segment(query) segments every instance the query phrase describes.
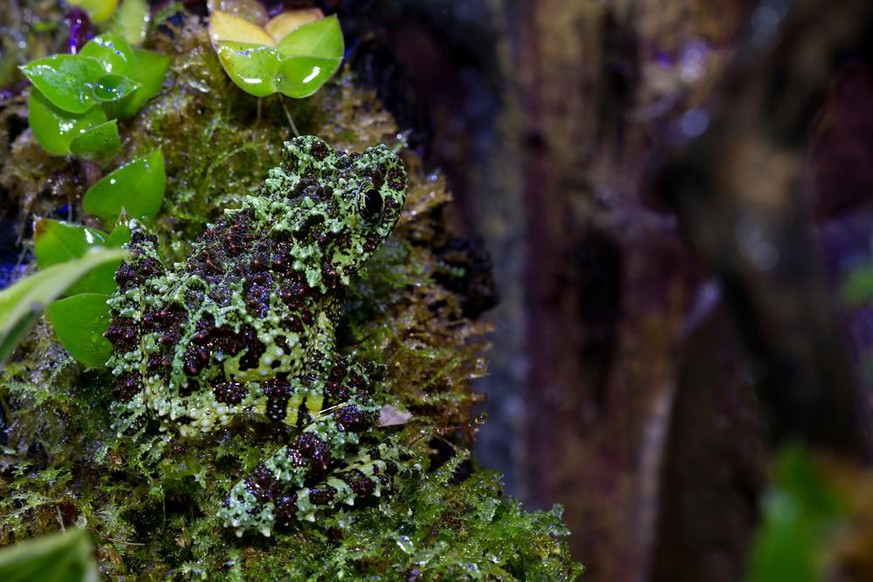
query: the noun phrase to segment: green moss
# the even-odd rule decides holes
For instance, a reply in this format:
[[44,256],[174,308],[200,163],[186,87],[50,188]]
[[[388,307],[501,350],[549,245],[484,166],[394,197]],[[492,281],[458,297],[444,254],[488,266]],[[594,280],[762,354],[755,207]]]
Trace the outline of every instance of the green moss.
[[[403,216],[389,240],[352,284],[338,335],[339,348],[363,360],[383,362],[389,372],[377,398],[413,415],[406,423],[381,429],[381,435],[409,451],[425,470],[402,481],[395,495],[377,504],[336,511],[281,535],[236,537],[216,516],[231,486],[263,460],[264,449],[277,443],[259,427],[237,424],[198,440],[177,441],[160,433],[144,441],[119,436],[110,427],[111,377],[100,370],[85,372],[64,351],[47,325],[39,324],[0,373],[0,404],[9,429],[0,436],[0,545],[78,524],[85,526],[95,546],[102,575],[122,579],[336,579],[342,572],[352,581],[376,576],[383,580],[571,580],[582,571],[570,558],[559,512],[524,512],[517,501],[504,496],[498,474],[473,468],[468,451],[476,429],[469,410],[481,398],[472,391],[471,381],[485,373],[488,325],[463,317],[462,298],[445,283],[463,275],[466,266],[446,262],[440,252],[452,238],[442,211],[449,197],[442,181],[427,179],[414,156],[405,156],[411,183]],[[164,91],[137,116],[121,125],[123,160],[161,146],[168,176],[165,206],[155,226],[161,240],[171,240],[164,255],[181,259],[203,227],[263,180],[267,169],[278,164],[282,142],[292,134],[285,109],[302,133],[316,133],[336,147],[359,151],[398,131],[370,93],[353,87],[348,75],[342,75],[309,100],[293,101],[272,97],[261,102],[239,91],[224,74],[201,25],[193,17],[170,38],[154,38],[149,48],[176,55]],[[0,184],[28,210],[46,210],[70,201],[74,218],[85,220],[77,201],[85,189],[80,165],[47,156],[25,134],[0,168]],[[90,179],[118,164],[87,165]]]

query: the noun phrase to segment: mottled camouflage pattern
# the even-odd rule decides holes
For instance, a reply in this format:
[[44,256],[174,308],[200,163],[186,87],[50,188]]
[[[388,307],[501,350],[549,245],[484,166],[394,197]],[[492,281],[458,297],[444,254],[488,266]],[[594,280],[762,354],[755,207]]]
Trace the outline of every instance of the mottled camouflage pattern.
[[319,138],[307,136],[286,143],[282,166],[271,170],[263,186],[201,235],[187,261],[168,268],[160,259],[155,238],[136,225],[130,245],[131,257],[115,274],[120,290],[111,298],[112,322],[105,335],[115,347],[108,364],[116,378],[115,427],[122,433],[140,433],[156,420],[161,431],[192,439],[235,422],[259,422],[281,426],[290,440],[232,489],[221,511],[226,524],[241,533],[250,528],[266,535],[299,519],[315,519],[317,510],[365,496],[377,496],[390,487],[404,460],[394,445],[365,437],[377,422],[380,405],[371,397],[380,368],[343,359],[335,350],[334,333],[349,280],[384,241],[400,216],[406,193],[406,173],[397,155],[381,144],[357,155],[333,150]]

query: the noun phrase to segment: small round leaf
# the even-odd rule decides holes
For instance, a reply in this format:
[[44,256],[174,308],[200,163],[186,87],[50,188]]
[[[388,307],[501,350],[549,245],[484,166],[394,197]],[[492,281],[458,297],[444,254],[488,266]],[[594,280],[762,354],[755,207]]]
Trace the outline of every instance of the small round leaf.
[[139,84],[125,76],[116,74],[108,74],[102,76],[95,82],[91,88],[94,99],[102,103],[108,103],[121,100],[130,95],[139,88]]
[[262,25],[268,21],[268,13],[263,4],[257,0],[207,0],[207,8],[211,15],[218,10],[244,19],[257,25]]
[[122,37],[132,45],[140,45],[145,40],[151,18],[151,13],[148,0],[124,0],[108,24],[108,29]]
[[342,33],[337,17],[334,15],[301,25],[290,32],[277,44],[277,49],[283,58],[298,56],[306,56],[325,59],[341,60],[343,56],[344,44]]
[[100,160],[109,158],[116,154],[120,147],[120,138],[116,121],[114,119],[93,127],[83,132],[70,143],[70,152],[87,160]]
[[89,129],[106,121],[106,115],[101,108],[96,107],[82,114],[74,114],[56,107],[35,87],[31,89],[28,104],[29,125],[38,143],[48,152],[55,155],[66,155],[70,153],[71,142]]
[[100,62],[105,72],[123,75],[127,75],[135,60],[135,56],[129,44],[120,36],[116,34],[105,33],[97,36],[84,45],[78,55],[94,58]]
[[[131,231],[126,227],[119,227],[109,235],[99,230],[50,219],[38,219],[35,223],[34,244],[37,264],[40,269],[82,257],[90,250],[98,247],[119,248],[129,240]],[[97,267],[79,280],[67,291],[71,295],[81,293],[113,293],[116,288],[114,274],[120,264],[118,260]]]
[[99,217],[107,224],[114,224],[122,210],[132,217],[146,223],[153,221],[161,206],[165,189],[165,170],[163,157],[161,150],[157,149],[143,157],[137,158],[107,175],[91,187],[84,196],[83,205],[85,212]]
[[279,91],[289,97],[296,98],[301,98],[309,96],[316,92],[335,72],[339,66],[340,60],[302,56],[288,58],[280,62],[275,84]]
[[90,88],[105,72],[100,62],[94,58],[78,55],[61,54],[34,61],[21,66],[20,69],[36,88],[56,107],[65,111],[79,114],[87,112],[96,104]]
[[71,355],[89,367],[100,368],[105,364],[112,352],[112,345],[103,335],[108,328],[110,320],[110,310],[107,302],[110,294],[84,293],[58,300],[48,306],[46,313],[60,341]]
[[10,287],[0,292],[0,362],[6,359],[43,309],[62,294],[82,276],[101,264],[122,259],[126,256],[125,252],[118,249],[96,249],[81,258],[52,266],[20,280]]
[[245,91],[258,97],[263,97],[277,92],[275,81],[279,66],[278,54],[274,48],[269,46],[248,43],[230,42],[220,42],[217,47],[219,58],[223,67],[235,84]]
[[41,269],[60,263],[84,256],[87,251],[96,246],[105,246],[107,234],[99,230],[51,219],[40,218],[35,221],[34,228],[34,243],[37,266]]
[[168,70],[172,61],[172,57],[140,49],[132,49],[135,56],[135,63],[126,76],[127,76],[140,85],[138,89],[127,97],[117,102],[104,104],[104,108],[108,115],[117,118],[127,118],[133,116],[142,108],[145,103],[157,95],[162,87]]

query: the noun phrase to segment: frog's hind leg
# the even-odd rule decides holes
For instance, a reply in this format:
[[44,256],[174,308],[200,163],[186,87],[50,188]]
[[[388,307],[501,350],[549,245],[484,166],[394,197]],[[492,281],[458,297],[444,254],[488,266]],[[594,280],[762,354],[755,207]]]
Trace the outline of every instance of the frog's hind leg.
[[220,511],[226,525],[235,528],[239,536],[245,530],[254,529],[268,537],[274,529],[286,529],[301,520],[315,521],[320,512],[329,511],[343,505],[352,506],[361,502],[391,495],[396,489],[396,479],[409,477],[420,472],[420,466],[411,462],[412,458],[408,451],[392,439],[359,448],[356,453],[347,458],[338,458],[328,442],[314,432],[305,432],[288,445],[282,448],[232,489]]
[[[266,461],[233,487],[220,512],[226,525],[236,528],[238,534],[247,529],[254,529],[268,536],[276,524],[286,526],[291,516],[298,514],[298,499],[309,499],[309,493],[302,498],[298,495],[305,487],[322,482],[332,470],[348,466],[347,458],[357,452],[361,434],[374,427],[378,419],[379,407],[372,398],[373,368],[361,364],[323,360],[315,367],[315,371],[289,381],[272,380],[264,384],[265,414],[272,422],[284,424],[289,430],[302,431],[296,438],[270,456]],[[379,472],[375,464],[367,465],[361,463],[362,468],[374,475]],[[342,488],[351,492],[366,486],[353,482]]]
[[348,465],[327,476],[323,481],[310,487],[301,488],[295,495],[276,506],[276,522],[281,527],[287,527],[295,519],[316,520],[319,511],[328,510],[342,504],[352,506],[359,502],[392,495],[396,491],[398,478],[408,478],[420,473],[420,466],[412,462],[412,457],[407,450],[392,439],[367,447],[362,447],[357,454],[349,460]]

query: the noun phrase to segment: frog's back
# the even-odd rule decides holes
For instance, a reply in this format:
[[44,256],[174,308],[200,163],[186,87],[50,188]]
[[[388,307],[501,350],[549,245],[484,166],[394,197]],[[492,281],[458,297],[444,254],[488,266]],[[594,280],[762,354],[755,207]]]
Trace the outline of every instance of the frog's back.
[[397,157],[382,146],[359,155],[333,151],[318,138],[299,138],[287,145],[284,166],[274,169],[258,193],[245,198],[240,209],[230,211],[198,239],[187,262],[168,268],[160,261],[154,236],[136,230],[129,246],[132,256],[116,273],[120,291],[110,300],[113,318],[106,336],[115,346],[109,364],[117,378],[115,394],[123,412],[116,421],[120,429],[134,428],[144,416],[154,416],[184,434],[210,430],[228,423],[240,414],[253,414],[292,424],[299,420],[295,406],[313,409],[325,404],[319,393],[303,398],[288,386],[295,377],[333,358],[333,333],[348,280],[378,247],[396,223],[405,193],[405,175]]

